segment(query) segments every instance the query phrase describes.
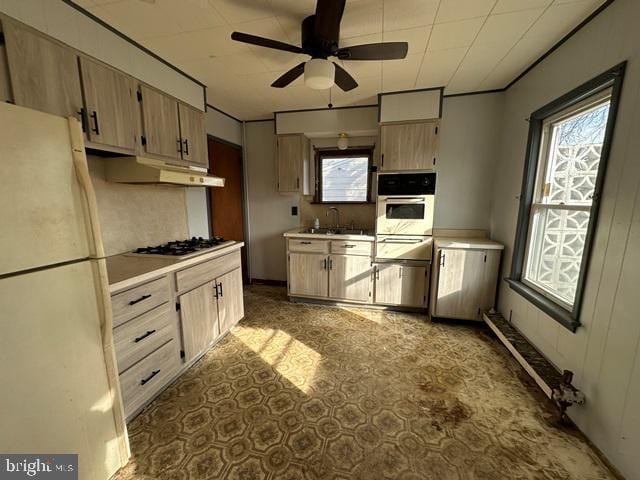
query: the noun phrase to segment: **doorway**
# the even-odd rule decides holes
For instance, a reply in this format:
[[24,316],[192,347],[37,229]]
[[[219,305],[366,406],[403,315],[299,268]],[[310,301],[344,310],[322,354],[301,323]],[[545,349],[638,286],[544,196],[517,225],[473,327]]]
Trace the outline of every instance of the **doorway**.
[[[222,237],[227,240],[245,241],[245,232],[243,174],[242,147],[208,135],[207,143],[208,149],[209,173],[225,178],[225,186],[221,188],[209,188],[209,215],[211,231],[214,235]],[[243,246],[241,250],[243,283],[248,283],[247,247]]]

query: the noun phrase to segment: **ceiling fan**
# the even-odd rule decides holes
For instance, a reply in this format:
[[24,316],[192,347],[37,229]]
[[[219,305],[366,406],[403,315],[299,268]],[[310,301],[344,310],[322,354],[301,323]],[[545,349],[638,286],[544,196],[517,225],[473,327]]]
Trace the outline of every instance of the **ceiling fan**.
[[271,87],[284,88],[304,73],[305,86],[315,89],[327,89],[335,84],[344,91],[352,90],[358,86],[354,78],[339,65],[329,60],[328,57],[335,57],[342,60],[381,60],[402,59],[406,57],[408,49],[408,42],[387,42],[366,44],[340,48],[338,44],[340,24],[344,11],[346,0],[317,0],[315,14],[306,17],[302,22],[301,32],[302,46],[300,47],[275,40],[239,32],[233,32],[231,38],[237,41],[278,50],[309,55],[311,59],[292,68],[272,83]]

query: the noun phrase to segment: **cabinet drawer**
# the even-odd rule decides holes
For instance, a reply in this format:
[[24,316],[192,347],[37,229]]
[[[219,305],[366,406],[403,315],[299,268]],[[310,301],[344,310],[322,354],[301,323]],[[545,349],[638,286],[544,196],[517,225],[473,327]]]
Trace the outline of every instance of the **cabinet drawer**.
[[288,239],[288,247],[290,252],[297,252],[320,253],[329,253],[329,242],[325,240],[297,239]]
[[168,341],[175,337],[175,325],[171,323],[173,312],[169,303],[165,303],[142,315],[129,321],[114,329],[114,343],[119,373],[124,371]]
[[137,316],[161,304],[169,301],[170,297],[170,290],[167,276],[160,278],[112,296],[113,320],[113,326],[116,327]]
[[334,240],[331,243],[331,253],[338,254],[342,254],[361,255],[370,256],[372,253],[372,243],[365,241]]
[[193,289],[224,274],[241,266],[240,250],[202,263],[197,265],[177,272],[176,279],[177,289],[181,292]]
[[173,339],[168,342],[121,374],[119,378],[122,392],[125,414],[128,417],[150,399],[171,380],[178,370],[180,362],[177,340]]

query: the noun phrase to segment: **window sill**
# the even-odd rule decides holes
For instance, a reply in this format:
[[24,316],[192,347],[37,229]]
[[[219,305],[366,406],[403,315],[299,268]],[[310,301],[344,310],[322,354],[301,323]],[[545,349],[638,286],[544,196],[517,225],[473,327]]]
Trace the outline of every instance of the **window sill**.
[[574,333],[581,324],[573,315],[571,311],[569,311],[543,295],[539,292],[518,280],[507,278],[506,281],[509,284],[510,288],[540,309],[567,329]]

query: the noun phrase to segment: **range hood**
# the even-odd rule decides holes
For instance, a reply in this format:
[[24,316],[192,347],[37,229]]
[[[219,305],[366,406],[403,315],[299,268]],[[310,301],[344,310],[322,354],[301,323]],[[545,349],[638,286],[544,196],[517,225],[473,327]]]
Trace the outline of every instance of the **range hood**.
[[114,157],[106,159],[106,178],[108,182],[140,184],[169,184],[199,187],[223,187],[226,179],[206,174],[206,169],[202,168],[173,165],[160,160],[137,156],[128,156],[126,157]]

